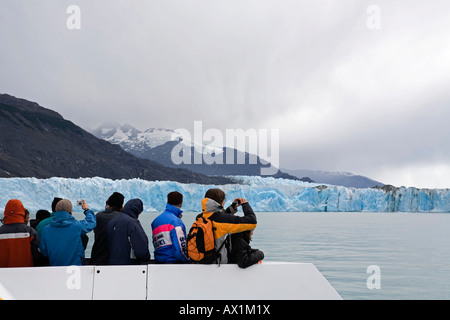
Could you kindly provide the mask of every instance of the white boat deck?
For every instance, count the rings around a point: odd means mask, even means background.
[[[312,263],[264,262],[242,270],[236,265],[173,265],[158,265],[154,264],[131,266],[89,266],[18,268],[0,268],[0,299],[47,299],[58,300],[62,299],[103,300],[107,299],[120,300],[132,299],[137,300],[296,300],[309,299],[332,300],[342,298]]]

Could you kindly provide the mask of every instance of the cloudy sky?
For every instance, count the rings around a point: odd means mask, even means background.
[[[231,129],[280,129],[280,165],[285,168],[347,171],[399,186],[450,187],[450,24],[450,2],[446,0],[370,0],[319,1],[293,0],[132,0],[48,0],[42,1],[2,0],[0,6],[0,92],[34,101],[59,113],[84,128],[94,128],[106,121],[128,123],[141,130],[152,127],[192,129],[194,121],[201,120],[204,128]],[[69,4],[80,7],[80,29],[71,30],[67,26]]]

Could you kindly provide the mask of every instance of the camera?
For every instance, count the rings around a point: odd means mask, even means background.
[[[84,200],[79,200],[78,202],[77,200],[77,205],[80,206],[82,206],[84,202]]]
[[[236,204],[234,201],[232,204],[233,208],[235,208],[241,204],[240,198],[239,200],[238,198]]]

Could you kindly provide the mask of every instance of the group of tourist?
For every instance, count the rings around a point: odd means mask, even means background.
[[[89,207],[88,203],[84,200],[79,203],[84,211],[85,218],[79,222],[72,216],[73,206],[70,200],[59,198],[53,200],[51,213],[45,210],[39,210],[36,214],[36,219],[30,220],[30,214],[19,199],[8,200],[4,212],[3,224],[0,228],[0,267],[66,266],[87,264],[96,265],[124,265],[158,263],[193,263],[188,254],[186,228],[182,220],[183,195],[175,190],[167,195],[167,203],[165,211],[156,217],[151,224],[154,253],[154,259],[151,258],[148,238],[139,220],[139,216],[144,210],[144,203],[139,199],[130,199],[124,205],[125,199],[121,193],[115,192],[107,199],[105,210],[95,214]],[[220,263],[236,263],[243,269],[264,259],[264,252],[250,247],[251,237],[258,221],[249,203],[243,198],[234,199],[233,203],[224,210],[225,194],[222,190],[215,188],[207,191],[202,202],[202,215],[212,221],[214,228],[214,243]],[[85,259],[85,252],[89,239],[86,234],[94,231],[94,240],[90,259]],[[243,209],[244,216],[235,215],[239,206]]]

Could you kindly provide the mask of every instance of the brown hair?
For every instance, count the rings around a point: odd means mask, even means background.
[[[214,188],[208,190],[205,195],[205,198],[207,198],[211,199],[215,201],[221,205],[225,200],[225,196],[226,196],[225,192],[220,189],[216,188]]]
[[[174,192],[170,192],[167,197],[168,199],[167,203],[176,206],[182,204],[183,200],[183,195],[180,193],[176,191],[172,191]]]

